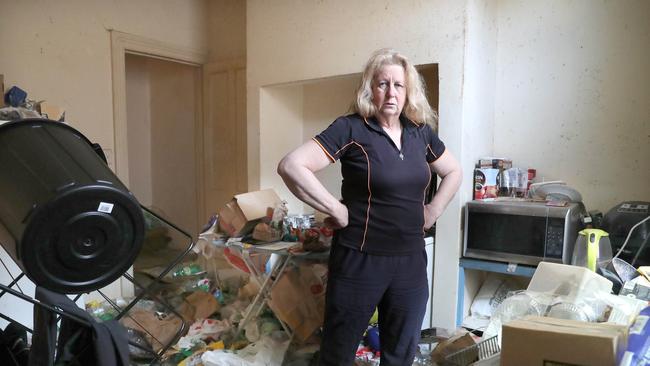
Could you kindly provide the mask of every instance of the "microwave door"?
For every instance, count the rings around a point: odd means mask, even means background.
[[[545,246],[547,223],[548,218],[544,216],[520,215],[513,213],[502,213],[469,211],[467,219],[467,225],[464,255],[470,257],[508,262],[536,265],[540,261],[546,257]]]

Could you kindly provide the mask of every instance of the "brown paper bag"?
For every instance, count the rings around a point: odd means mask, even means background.
[[[271,297],[269,301],[269,306],[274,312],[277,317],[288,325],[295,334],[297,338],[302,342],[306,341],[323,323],[324,295],[324,291],[315,296],[301,278],[301,274],[308,270],[308,269],[294,267],[287,270],[277,281],[271,292]]]

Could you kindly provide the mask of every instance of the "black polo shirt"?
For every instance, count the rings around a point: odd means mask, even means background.
[[[404,117],[400,118],[403,127],[401,152],[374,118],[365,119],[359,115],[355,114],[337,118],[326,130],[313,138],[321,147],[332,162],[340,158],[343,181],[341,190],[342,202],[348,208],[349,216],[348,226],[336,232],[335,239],[337,244],[374,254],[389,255],[409,254],[422,249],[424,245],[424,214],[423,207],[426,191],[431,179],[430,164],[443,154],[446,148],[428,124],[417,125]]]

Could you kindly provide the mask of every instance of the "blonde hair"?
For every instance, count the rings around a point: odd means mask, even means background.
[[[350,108],[352,112],[355,112],[366,118],[376,115],[377,109],[372,101],[372,84],[376,75],[384,65],[399,65],[403,67],[405,73],[406,91],[406,99],[402,114],[412,121],[418,124],[427,123],[431,125],[435,130],[437,126],[437,116],[429,104],[426,95],[425,85],[421,76],[407,58],[393,49],[385,48],[374,52],[366,64],[358,87],[356,93],[356,97]]]

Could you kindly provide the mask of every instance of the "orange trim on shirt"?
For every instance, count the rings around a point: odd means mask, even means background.
[[[333,164],[336,160],[334,158],[316,138],[317,137],[312,137],[312,140],[316,142],[326,154]]]
[[[444,154],[447,150],[445,147],[445,151],[444,149],[443,154],[439,156],[434,153],[429,144],[427,144],[427,147],[431,153],[436,159],[436,160],[440,158],[440,156],[444,155]]]
[[[431,174],[429,174],[429,179],[427,184],[425,187],[423,194],[423,216],[424,214],[424,209],[426,197],[427,189],[429,188],[429,184],[431,184]],[[426,234],[426,231],[424,223],[425,223],[426,219],[426,217],[424,217],[423,225],[422,229],[423,231],[423,235]]]
[[[353,140],[352,144],[353,143],[359,147],[365,155],[367,163],[367,178],[368,196],[368,200],[367,213],[366,217],[364,233],[362,242],[360,247],[360,251],[362,251],[365,244],[368,227],[370,207],[371,203],[371,198],[372,196],[370,184],[370,167],[369,158],[367,153],[363,147],[359,144]]]
[[[408,118],[405,119],[407,120],[413,124],[417,127],[420,127],[421,125],[415,122]]]
[[[352,141],[351,142],[345,145],[335,152],[335,155],[338,155],[340,151],[341,151],[350,145],[356,142]]]

